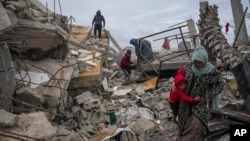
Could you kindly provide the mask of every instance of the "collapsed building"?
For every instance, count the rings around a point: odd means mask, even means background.
[[[106,141],[112,140],[133,141],[156,140],[170,140],[177,132],[177,126],[169,121],[172,113],[168,104],[168,94],[173,80],[170,76],[166,78],[161,76],[153,66],[158,66],[163,62],[169,64],[174,62],[172,58],[177,59],[176,62],[187,60],[189,54],[185,53],[185,57],[179,57],[180,52],[166,54],[169,52],[155,53],[158,58],[164,58],[149,63],[150,68],[139,64],[139,68],[148,68],[144,70],[133,70],[131,84],[125,86],[122,84],[123,78],[122,72],[117,65],[124,51],[115,40],[107,29],[103,31],[103,36],[99,41],[92,37],[92,27],[87,27],[71,24],[67,17],[53,12],[49,10],[37,0],[23,1],[25,0],[13,1],[9,1],[5,0],[0,2],[0,11],[1,15],[0,26],[1,53],[0,90],[0,139],[4,141],[29,140],[73,141],[77,140],[86,141],[97,141],[101,140]],[[237,84],[233,74],[224,70],[223,75],[228,84],[224,91],[220,94],[219,103],[219,108],[230,107],[225,110],[216,110],[210,113],[221,116],[229,116],[228,120],[217,120],[210,123],[211,134],[210,139],[220,136],[228,136],[227,132],[230,124],[236,120],[241,123],[249,123],[249,115],[238,112],[240,116],[230,115],[228,111],[236,108],[240,102]],[[142,82],[142,72],[148,74]],[[151,75],[152,69],[159,75]],[[109,47],[110,41],[114,44],[115,47]],[[176,66],[177,64],[171,65],[176,67],[186,62],[182,62]],[[219,131],[223,131],[220,135],[214,134]],[[161,71],[161,66],[158,71]]]

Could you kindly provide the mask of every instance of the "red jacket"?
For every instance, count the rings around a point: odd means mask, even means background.
[[[130,56],[127,54],[125,54],[122,58],[121,62],[120,63],[120,67],[123,68],[130,68],[131,63],[132,64],[131,60],[131,56]]]
[[[188,102],[195,102],[194,98],[192,98],[185,93],[183,89],[182,91],[178,86],[178,83],[183,80],[185,80],[185,77],[183,75],[184,68],[180,68],[177,72],[177,73],[174,79],[175,90],[174,92],[171,88],[170,93],[170,98],[169,96],[170,102],[177,102],[182,99],[183,101]]]

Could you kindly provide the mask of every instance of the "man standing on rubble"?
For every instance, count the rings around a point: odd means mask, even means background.
[[[100,40],[101,36],[102,28],[103,27],[104,29],[105,25],[105,20],[103,15],[101,15],[101,11],[99,9],[96,13],[96,14],[93,19],[92,22],[92,28],[94,25],[94,35],[96,39],[96,35],[97,33],[96,33],[98,30],[98,36]],[[102,26],[102,22],[103,22],[103,26]]]

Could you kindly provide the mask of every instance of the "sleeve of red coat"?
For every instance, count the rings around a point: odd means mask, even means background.
[[[192,102],[190,103],[195,102],[195,100],[189,96],[183,91],[179,90],[181,89],[176,89],[176,92],[183,101],[188,102]]]

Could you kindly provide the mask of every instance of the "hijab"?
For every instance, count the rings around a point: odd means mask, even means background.
[[[138,55],[139,49],[139,47],[137,43],[137,39],[133,38],[130,40],[130,44],[134,45],[135,49],[136,55]]]
[[[213,70],[215,68],[214,65],[209,62],[208,61],[208,54],[206,50],[203,46],[200,46],[195,48],[193,53],[192,56],[192,63],[195,59],[196,60],[200,61],[204,63],[204,67],[200,69],[196,68],[193,62],[192,66],[192,71],[193,71],[195,75],[200,76],[206,74],[207,74]]]

